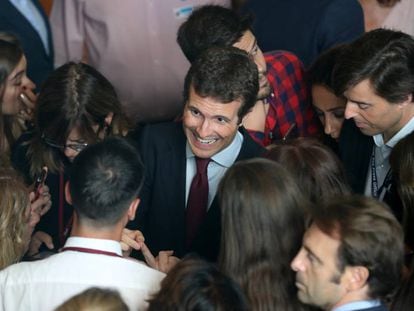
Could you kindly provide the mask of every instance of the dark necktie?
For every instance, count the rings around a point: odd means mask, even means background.
[[[203,221],[207,213],[208,195],[209,188],[208,183],[207,168],[209,163],[211,159],[209,158],[205,159],[196,157],[196,162],[197,170],[196,174],[193,179],[191,185],[187,204],[186,217],[186,244],[187,248],[189,248],[195,237],[199,228]]]

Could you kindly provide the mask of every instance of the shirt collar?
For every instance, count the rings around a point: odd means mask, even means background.
[[[229,167],[234,163],[237,156],[238,155],[242,145],[244,139],[242,134],[238,131],[237,132],[232,142],[224,149],[214,155],[211,159],[215,162],[225,167]],[[187,140],[186,147],[186,157],[187,159],[191,158],[195,156],[190,147],[188,142]]]
[[[65,243],[64,247],[78,247],[98,250],[115,253],[120,256],[122,256],[122,251],[120,243],[114,240],[102,239],[87,238],[81,237],[69,237]]]
[[[378,300],[364,300],[360,301],[356,301],[344,304],[333,309],[331,310],[334,311],[344,311],[361,310],[376,307],[381,305],[381,302]]]
[[[391,148],[392,148],[403,138],[409,134],[414,131],[414,117],[402,127],[388,142],[384,144],[383,135],[381,134],[374,135],[373,137],[375,144],[377,147],[381,147],[385,145]]]

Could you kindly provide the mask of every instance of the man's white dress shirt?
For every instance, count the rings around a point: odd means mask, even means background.
[[[0,271],[0,310],[40,310],[44,311],[52,310],[69,298],[91,287],[100,287],[118,290],[124,300],[131,310],[144,310],[147,305],[145,301],[152,294],[159,290],[160,283],[165,274],[155,270],[136,260],[123,258],[115,255],[122,255],[120,243],[112,240],[94,239],[75,237],[70,237],[64,247],[93,249],[115,254],[114,256],[76,251],[64,251],[60,253],[39,261],[18,263]]]

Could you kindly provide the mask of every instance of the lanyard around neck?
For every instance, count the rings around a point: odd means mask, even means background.
[[[388,188],[391,184],[392,175],[391,173],[391,169],[388,170],[385,178],[383,183],[380,188],[379,185],[376,170],[375,152],[375,148],[374,146],[371,158],[371,194],[374,198],[381,199],[380,197],[384,190]]]
[[[62,253],[64,251],[74,251],[81,252],[85,253],[98,254],[116,257],[119,257],[124,258],[118,254],[114,252],[111,252],[94,249],[81,247],[72,247],[68,246],[70,247],[65,247],[62,249]]]

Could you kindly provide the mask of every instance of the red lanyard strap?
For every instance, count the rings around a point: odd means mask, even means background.
[[[64,251],[74,251],[86,253],[98,254],[116,257],[119,257],[124,258],[116,253],[94,249],[79,247],[65,247],[62,249],[62,253]]]

